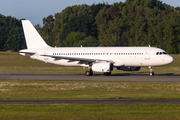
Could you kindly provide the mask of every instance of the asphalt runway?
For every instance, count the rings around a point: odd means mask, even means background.
[[[154,100],[139,100],[123,99],[99,99],[93,100],[89,99],[91,100],[0,100],[0,104],[126,104],[124,105],[133,104],[180,104],[180,100],[173,99],[171,100],[164,99],[160,100],[162,99],[156,100],[158,99]]]
[[[83,74],[46,74],[28,73],[0,73],[0,80],[50,80],[67,81],[114,81],[131,82],[180,82],[180,75],[157,75],[153,76],[145,75],[141,74],[143,75],[121,74],[114,74],[110,76],[105,76],[101,74],[96,74],[92,76],[86,76]]]
[[[0,73],[0,80],[48,80],[67,81],[113,81],[132,82],[180,82],[180,75],[154,75],[156,76],[143,75],[121,74],[114,74],[110,76],[105,76],[101,74],[96,74],[92,76],[86,76],[83,74],[47,74],[27,73]],[[164,100],[159,99],[151,100],[140,100],[122,99],[100,99],[96,100],[0,100],[0,104],[180,104],[180,100],[176,99],[176,100]]]

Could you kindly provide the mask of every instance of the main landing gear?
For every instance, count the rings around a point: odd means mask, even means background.
[[[85,72],[85,75],[88,76],[92,76],[93,75],[93,71],[91,69],[89,72],[89,70]]]
[[[154,73],[151,66],[149,66],[150,72],[150,76],[154,76]]]
[[[93,71],[91,70],[89,70],[85,72],[85,75],[88,76],[92,76],[93,75]],[[111,74],[111,72],[104,72],[105,77],[106,76],[110,76]]]
[[[91,66],[89,66],[88,71],[85,72],[85,75],[88,76],[92,76],[93,74],[93,72]]]

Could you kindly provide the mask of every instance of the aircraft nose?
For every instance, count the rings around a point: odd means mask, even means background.
[[[168,64],[172,63],[174,60],[174,58],[173,57],[169,55],[167,59]]]

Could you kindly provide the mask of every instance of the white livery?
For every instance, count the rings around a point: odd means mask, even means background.
[[[150,70],[150,75],[155,75],[152,71],[152,67],[155,66],[160,66],[169,64],[173,62],[173,57],[169,55],[163,50],[159,48],[151,47],[96,47],[51,47],[45,43],[45,42],[36,30],[29,20],[22,20],[22,23],[26,41],[27,49],[21,50],[20,49],[20,54],[31,58],[34,59],[58,65],[69,66],[77,66],[88,67],[88,72],[87,70],[85,74],[88,76],[92,76],[93,75],[93,71],[98,72],[102,72],[106,75],[110,75],[114,68],[117,68],[118,70],[131,71],[138,71],[143,66],[149,66]]]

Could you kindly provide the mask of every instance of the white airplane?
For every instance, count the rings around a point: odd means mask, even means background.
[[[21,50],[19,52],[21,55],[26,56],[30,58],[38,60],[43,61],[46,63],[50,63],[58,65],[67,66],[77,66],[88,67],[88,71],[86,71],[85,75],[87,76],[91,76],[93,75],[93,71],[96,72],[102,72],[106,75],[111,75],[111,73],[115,67],[119,70],[130,71],[138,71],[144,66],[148,66],[150,69],[150,76],[154,75],[153,70],[152,72],[152,67],[157,66],[161,66],[169,64],[173,62],[173,57],[167,54],[163,49],[152,47],[97,47],[51,47],[45,43],[45,42],[36,30],[29,20],[22,20],[22,23],[26,41],[27,49]]]

